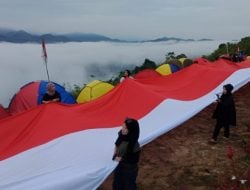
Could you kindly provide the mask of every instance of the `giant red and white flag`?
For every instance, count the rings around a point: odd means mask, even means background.
[[[236,90],[250,81],[250,60],[236,64],[226,60],[219,60],[213,63],[207,61],[193,65],[171,75],[139,80],[127,79],[104,96],[92,102],[75,105],[67,105],[55,103],[41,105],[35,108],[0,121],[0,190],[57,190],[96,189],[114,169],[117,164],[112,158],[114,143],[121,125],[125,117],[132,117],[139,120],[141,134],[139,140],[142,145],[146,144],[184,122],[216,100],[216,94],[222,91],[222,86],[227,83],[231,83]]]

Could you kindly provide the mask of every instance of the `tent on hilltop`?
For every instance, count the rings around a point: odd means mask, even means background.
[[[182,63],[177,59],[169,59],[171,60],[166,60],[164,64],[173,64],[176,65],[180,70],[183,66]]]
[[[2,119],[8,117],[10,115],[6,109],[0,104],[0,119]]]
[[[182,68],[188,67],[188,66],[192,65],[193,61],[191,59],[185,58],[180,58],[179,60],[181,63],[182,64]]]
[[[46,81],[38,81],[34,82],[34,81],[27,84],[20,88],[20,89],[13,97],[9,105],[9,111],[11,115],[13,115],[24,111],[37,106],[37,105],[41,104],[43,95],[46,93],[46,86],[48,82]],[[61,102],[63,103],[72,104],[76,103],[76,102],[74,98],[71,94],[66,91],[64,87],[54,82],[56,89],[61,96]]]
[[[179,67],[177,65],[173,64],[164,64],[162,65],[157,68],[156,67],[156,71],[162,75],[169,75],[175,72],[179,71]]]
[[[114,86],[106,82],[101,81],[97,80],[94,80],[85,86],[81,91],[76,100],[78,102],[76,103],[81,103],[88,102],[92,100],[96,99],[104,95],[114,88]]]
[[[161,76],[159,73],[152,69],[145,69],[141,71],[134,75],[134,78],[137,79],[143,79],[148,78]]]

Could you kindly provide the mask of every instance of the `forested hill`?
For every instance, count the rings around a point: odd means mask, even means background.
[[[11,30],[1,29],[0,27],[0,42],[22,43],[41,43],[41,39],[45,39],[46,43],[77,42],[98,42],[103,41],[114,42],[135,43],[153,42],[174,41],[178,42],[183,41],[211,41],[211,39],[207,39],[205,38],[197,40],[191,39],[187,39],[172,37],[163,37],[155,39],[145,40],[124,40],[111,38],[103,35],[91,33],[81,33],[59,34],[54,34],[50,33],[44,34],[32,34],[22,30],[14,31],[16,30]]]
[[[242,38],[239,42],[231,43],[227,42],[227,43],[220,44],[218,48],[214,52],[207,56],[203,56],[206,58],[212,61],[216,60],[220,56],[228,54],[229,55],[238,54],[242,54],[244,56],[250,55],[250,36]]]

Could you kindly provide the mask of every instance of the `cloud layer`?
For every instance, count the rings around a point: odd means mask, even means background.
[[[48,67],[51,80],[62,85],[66,85],[67,90],[75,84],[82,86],[94,79],[105,80],[116,76],[121,71],[132,66],[140,65],[144,62],[145,58],[151,59],[158,64],[164,62],[166,53],[173,51],[177,54],[184,53],[191,58],[211,53],[221,42],[212,41],[214,42],[194,42],[176,43],[170,42],[166,43],[108,43],[104,42],[94,43],[73,43],[51,44],[46,45],[47,47],[48,59]],[[46,72],[42,57],[42,49],[40,44],[22,44],[0,43],[1,70],[0,71],[0,85],[2,89],[0,92],[0,103],[6,107],[14,94],[24,85],[29,82],[39,80],[47,80]]]

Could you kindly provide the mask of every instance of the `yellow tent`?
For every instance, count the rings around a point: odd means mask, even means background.
[[[181,58],[179,59],[178,59],[181,63],[183,65],[185,60],[188,58]]]
[[[102,96],[107,93],[114,88],[114,86],[106,82],[101,81],[97,80],[95,80],[88,84],[83,88],[78,96],[76,101],[79,103],[89,102],[90,101]]]
[[[166,76],[164,75],[168,75],[172,74],[172,70],[170,65],[168,64],[164,64],[155,69],[158,73],[161,73],[159,74]]]
[[[181,62],[182,68],[192,65],[191,64],[194,62],[190,59],[186,58],[179,58],[181,59],[177,59]]]
[[[182,67],[183,67],[181,62],[177,59],[173,59],[169,60],[165,63],[168,64],[172,65],[173,64],[178,66],[180,70]]]

